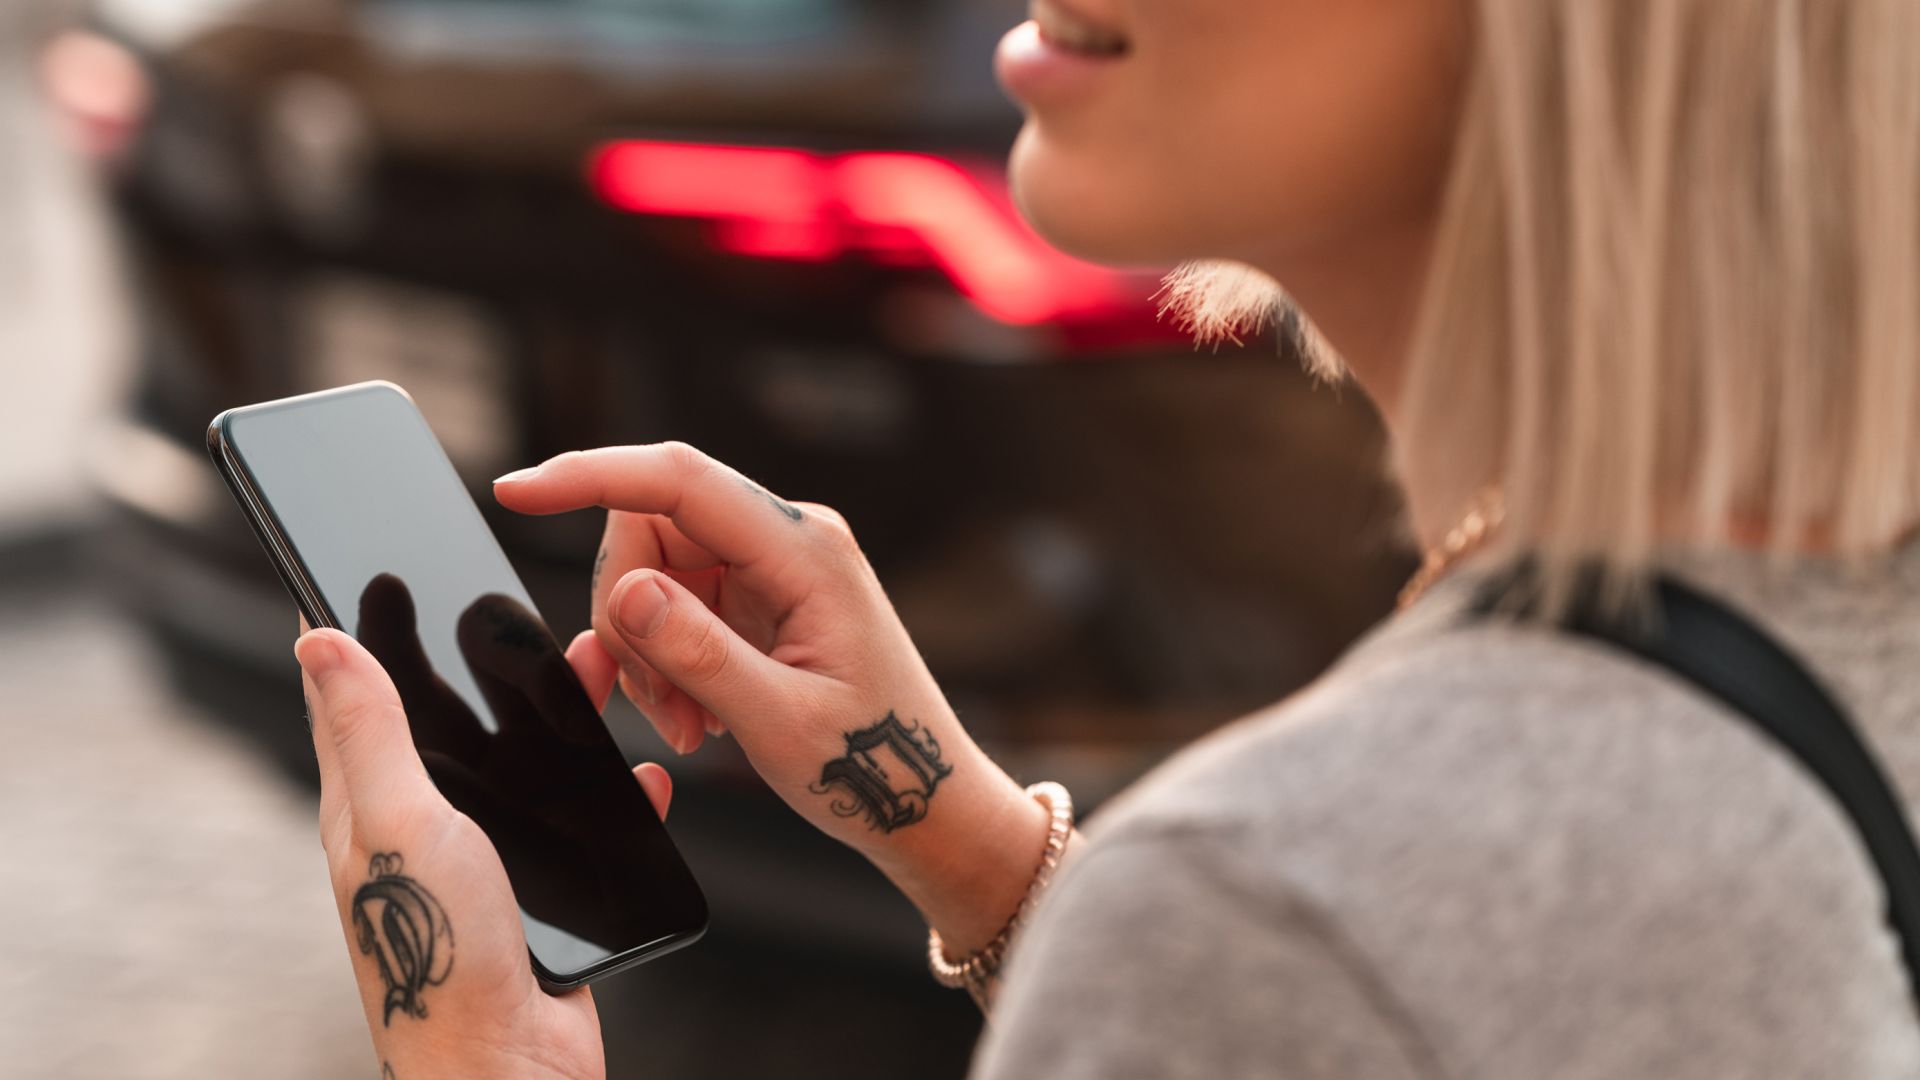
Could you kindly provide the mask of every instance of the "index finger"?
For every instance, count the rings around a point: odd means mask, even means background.
[[[807,519],[805,512],[777,497],[734,470],[679,442],[570,452],[495,481],[495,495],[504,507],[528,514],[552,514],[595,506],[667,517],[689,539],[731,565],[742,568],[791,557]]]

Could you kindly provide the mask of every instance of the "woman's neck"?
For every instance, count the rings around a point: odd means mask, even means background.
[[[1414,216],[1370,230],[1351,231],[1342,241],[1256,261],[1261,269],[1279,281],[1377,407],[1390,433],[1398,438],[1401,399],[1438,215]],[[1657,516],[1659,543],[1672,548],[1698,547],[1704,535],[1712,535],[1711,546],[1756,550],[1786,550],[1810,556],[1832,555],[1838,551],[1832,522],[1812,521],[1783,544],[1777,527],[1764,512],[1734,512],[1719,531],[1704,530],[1680,498]],[[1899,547],[1920,539],[1920,521],[1903,528],[1889,546]],[[1445,514],[1465,514],[1469,507],[1445,508]],[[1402,454],[1417,454],[1419,449],[1402,447]],[[1417,504],[1420,492],[1407,492]]]
[[[1435,222],[1429,217],[1395,223],[1318,248],[1260,260],[1258,266],[1281,283],[1327,344],[1334,349],[1356,382],[1365,390],[1392,429],[1416,321]]]

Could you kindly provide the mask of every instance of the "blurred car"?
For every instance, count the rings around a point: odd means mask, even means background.
[[[674,438],[691,441],[789,497],[830,503],[846,513],[941,680],[981,740],[1019,775],[1065,779],[1090,806],[1196,733],[1293,690],[1387,608],[1410,563],[1366,406],[1310,386],[1270,339],[1201,354],[1155,311],[1156,275],[1105,271],[1058,254],[1014,213],[1001,162],[1019,118],[993,86],[985,57],[1025,4],[1012,0],[98,0],[84,28],[54,40],[45,67],[51,97],[104,180],[138,302],[140,359],[125,414],[96,441],[97,478],[120,514],[103,552],[128,603],[174,660],[182,681],[300,772],[309,756],[290,673],[291,607],[200,450],[206,421],[223,407],[368,378],[390,378],[411,390],[485,508],[490,476],[569,448]],[[916,919],[870,870],[779,811],[727,744],[674,766],[676,834],[711,892],[719,926],[919,983]],[[490,512],[493,525],[558,631],[584,625],[586,569],[599,533],[596,515],[536,521]],[[629,709],[609,719],[634,757],[671,756]]]

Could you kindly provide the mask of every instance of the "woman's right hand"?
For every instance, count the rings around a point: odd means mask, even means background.
[[[600,505],[610,511],[593,581],[593,624],[597,638],[621,669],[621,686],[668,743],[681,753],[692,752],[707,734],[728,731],[773,790],[815,826],[864,853],[896,882],[958,954],[986,944],[1019,906],[1044,844],[1048,815],[969,739],[910,640],[842,516],[823,506],[789,503],[689,446],[672,443],[568,453],[495,481],[501,504],[522,513],[550,514]]]

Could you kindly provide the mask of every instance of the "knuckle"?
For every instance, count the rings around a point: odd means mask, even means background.
[[[425,854],[445,837],[456,816],[463,816],[432,788],[393,793],[393,797],[354,807],[348,831],[355,846],[370,850],[389,849],[402,842],[409,843]]]
[[[836,555],[853,555],[859,553],[859,545],[850,524],[844,516],[832,508],[816,504],[808,504],[803,510],[816,527],[816,533],[820,543]]]
[[[705,684],[716,682],[723,678],[732,664],[731,650],[728,639],[711,618],[697,620],[688,629],[682,649],[683,670],[689,681]]]
[[[385,726],[395,722],[400,707],[389,701],[360,698],[344,703],[332,713],[330,726],[335,743],[345,752],[374,736]]]
[[[660,450],[667,460],[673,471],[687,478],[699,476],[711,467],[713,462],[706,454],[689,444],[677,440],[660,444]]]
[[[805,503],[800,505],[808,517],[825,530],[843,533],[851,538],[852,530],[846,517],[833,507],[817,503]]]
[[[487,835],[483,827],[473,818],[463,811],[449,807],[446,812],[443,842],[470,846],[491,845],[492,841]]]

